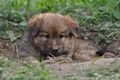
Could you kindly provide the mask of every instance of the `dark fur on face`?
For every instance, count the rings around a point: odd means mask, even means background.
[[[60,56],[58,55],[64,54],[68,54],[71,58],[76,60],[87,61],[92,59],[99,55],[95,53],[97,50],[97,48],[90,43],[88,42],[76,39],[74,38],[78,37],[78,23],[73,20],[73,19],[66,15],[67,16],[60,15],[62,14],[54,13],[43,13],[45,14],[40,14],[35,16],[31,19],[30,19],[28,23],[29,27],[28,28],[28,32],[24,37],[21,43],[19,55],[20,58],[31,56],[38,58],[40,53],[40,60],[43,56],[45,58],[49,55]]]

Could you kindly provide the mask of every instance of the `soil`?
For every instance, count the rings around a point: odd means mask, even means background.
[[[9,44],[6,43],[8,39],[6,38],[1,38],[0,41],[0,56],[8,56],[10,58],[16,59],[17,57],[16,58],[17,54],[18,50],[17,52],[19,46],[20,40],[20,39],[17,40]]]
[[[116,60],[115,58],[110,58],[106,59],[102,59],[96,60],[92,65],[92,61],[84,62],[78,62],[72,63],[68,63],[58,64],[60,63],[52,64],[48,64],[50,65],[46,64],[45,68],[48,70],[54,71],[55,74],[59,75],[60,74],[64,74],[74,75],[78,76],[76,75],[81,75],[82,72],[79,70],[81,69],[89,71],[90,70],[100,70],[100,68],[103,68],[107,70],[108,71],[114,70],[120,63],[120,61],[119,61],[112,65],[110,64]],[[120,58],[116,59],[119,60]],[[120,73],[120,70],[119,71]]]

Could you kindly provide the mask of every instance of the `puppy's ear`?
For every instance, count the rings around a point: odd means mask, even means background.
[[[72,30],[71,28],[71,32],[77,39],[79,36],[79,28],[73,28]]]
[[[71,32],[74,36],[78,38],[79,32],[79,26],[77,22],[76,22],[70,17],[66,15],[65,17],[64,15],[66,25],[70,28]]]
[[[28,26],[28,31],[30,35],[30,36],[34,37],[32,36],[36,36],[39,31],[41,27],[43,22],[43,18],[42,14],[41,14],[34,16],[31,20],[30,18],[28,24],[29,28]]]

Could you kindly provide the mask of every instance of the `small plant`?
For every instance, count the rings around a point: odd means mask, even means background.
[[[103,40],[107,43],[111,43],[112,41],[117,39],[118,38],[120,34],[119,35],[119,30],[115,28],[117,27],[115,26],[111,26],[107,27],[102,27],[97,31],[101,33],[98,33],[98,35],[95,40],[95,41],[97,44]]]
[[[34,80],[45,80],[52,79],[53,72],[46,70],[43,68],[42,68],[40,64],[32,64],[22,63],[19,61],[17,61],[7,60],[7,57],[4,57],[0,59],[0,76],[2,79],[3,80],[14,80],[12,79],[17,80],[15,79],[22,80],[20,79],[27,80],[31,79]]]
[[[87,6],[86,8],[91,11],[89,11],[91,13],[88,17],[84,16],[84,14],[82,15],[77,15],[75,16],[79,19],[80,27],[80,28],[83,33],[82,37],[83,36],[86,39],[93,38],[95,37],[95,39],[94,39],[97,44],[98,44],[102,41],[103,43],[103,41],[107,43],[111,43],[112,41],[117,39],[118,38],[120,34],[119,32],[119,28],[120,26],[118,21],[120,20],[119,13],[120,15],[119,9],[117,8],[119,8],[118,4],[120,4],[120,2],[116,0],[115,1],[113,0],[107,1],[109,0],[104,1],[102,0],[98,0],[94,1],[96,0],[91,1],[89,0],[87,1],[83,0],[83,3]],[[92,33],[94,33],[95,32],[99,33],[96,36],[98,37],[93,36],[92,37]],[[100,3],[98,4],[95,3]],[[110,24],[107,23],[112,23]],[[87,11],[85,11],[87,12],[89,12]]]

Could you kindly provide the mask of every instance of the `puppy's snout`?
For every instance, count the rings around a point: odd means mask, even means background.
[[[58,52],[59,47],[58,49],[58,47],[53,47],[50,49],[54,52]]]

